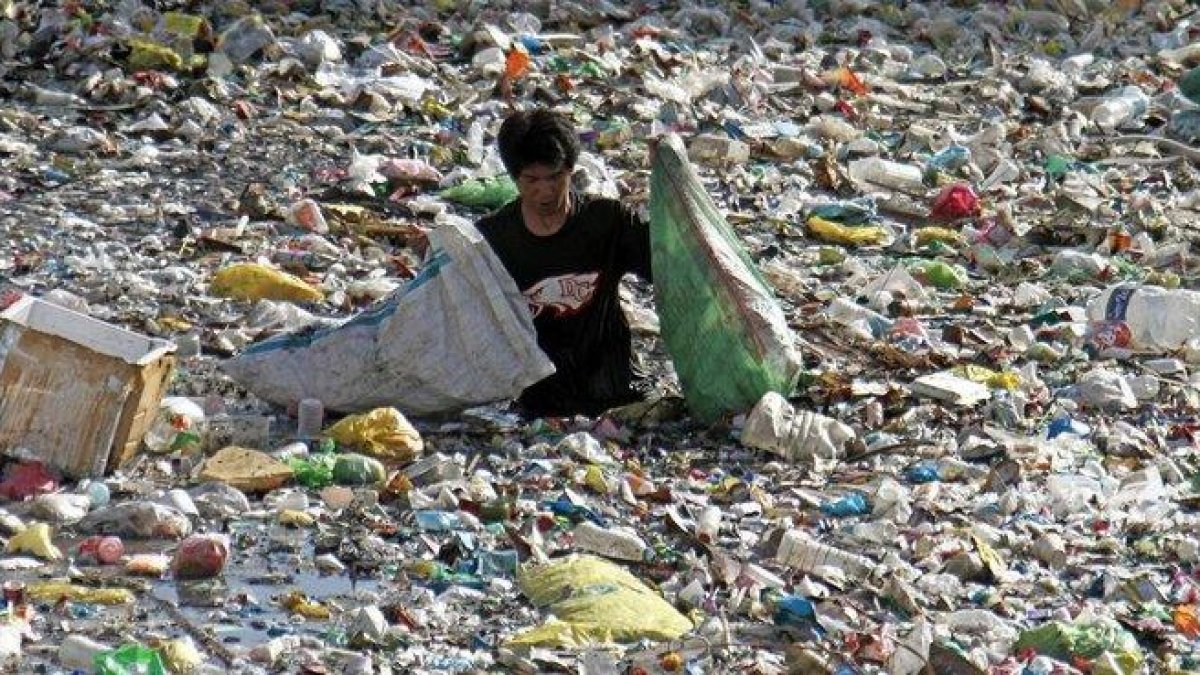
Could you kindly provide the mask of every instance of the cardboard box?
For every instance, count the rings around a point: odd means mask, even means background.
[[[175,346],[169,341],[142,336],[36,298],[24,297],[0,314],[0,452],[39,459],[71,478],[101,476],[113,470],[135,454],[156,413],[173,371]]]

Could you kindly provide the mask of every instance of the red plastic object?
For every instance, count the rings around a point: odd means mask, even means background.
[[[78,550],[80,556],[91,559],[101,564],[113,564],[119,561],[124,552],[124,547],[120,538],[113,536],[90,536],[79,543]]]
[[[933,219],[941,221],[951,221],[980,214],[981,209],[978,197],[969,185],[960,183],[946,186],[934,201],[930,214]]]
[[[16,465],[9,469],[5,478],[0,484],[0,495],[11,500],[23,500],[54,491],[57,486],[57,478],[42,462],[25,462]]]
[[[175,577],[181,579],[211,578],[220,575],[229,557],[229,545],[227,537],[217,534],[197,534],[189,537],[181,543],[174,558],[173,569]]]

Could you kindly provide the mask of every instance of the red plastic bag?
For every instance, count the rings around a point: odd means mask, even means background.
[[[0,495],[9,499],[18,501],[54,491],[57,486],[57,478],[42,462],[25,462],[14,466],[8,470],[7,475],[0,485]]]
[[[180,544],[173,562],[173,571],[176,579],[195,579],[216,577],[221,573],[229,557],[229,540],[225,535],[215,534],[197,534],[189,537]]]
[[[981,211],[978,197],[969,185],[961,183],[946,186],[933,202],[930,217],[939,221],[951,221],[966,217],[979,215]]]

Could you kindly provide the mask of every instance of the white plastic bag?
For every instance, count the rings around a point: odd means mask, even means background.
[[[224,371],[262,399],[287,406],[308,398],[321,400],[328,411],[355,412],[392,405],[409,415],[452,411],[517,396],[524,388],[555,372],[553,365],[538,347],[531,317],[523,297],[488,244],[468,221],[450,217],[430,234],[430,254],[423,271],[378,306],[333,327],[315,327],[280,336],[252,346],[223,364]]]

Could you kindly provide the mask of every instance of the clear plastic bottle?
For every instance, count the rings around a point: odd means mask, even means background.
[[[1168,289],[1160,287],[1131,284],[1118,284],[1106,289],[1088,304],[1086,314],[1090,322],[1121,322],[1128,328],[1129,345],[1119,345],[1147,351],[1172,351],[1185,346],[1189,341],[1200,337],[1200,292],[1182,289]]]
[[[866,579],[874,573],[876,565],[869,559],[816,541],[803,531],[791,530],[784,534],[775,558],[779,563],[805,573],[815,572],[822,568],[834,568],[839,570],[850,579]]]
[[[324,411],[323,404],[319,399],[307,398],[299,401],[297,412],[297,437],[301,439],[313,439],[320,435],[324,421]]]
[[[864,182],[887,188],[908,192],[924,193],[926,189],[923,183],[922,170],[918,167],[886,160],[876,157],[870,157],[850,162],[849,169],[849,175],[855,182]]]
[[[890,319],[866,307],[846,298],[835,298],[825,310],[826,316],[835,323],[852,328],[872,337],[881,337],[890,331],[893,323]]]
[[[1141,118],[1147,111],[1150,101],[1149,97],[1137,86],[1127,86],[1108,96],[1093,109],[1091,118],[1102,130],[1110,132],[1128,122]]]
[[[144,444],[153,453],[188,452],[199,449],[205,429],[206,416],[201,406],[188,398],[180,397],[167,397],[162,400],[155,420],[144,436]]]

